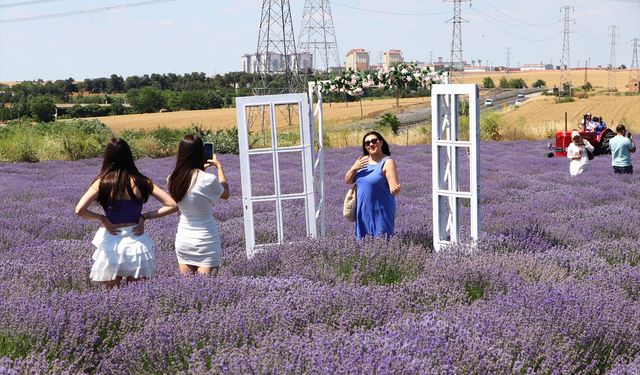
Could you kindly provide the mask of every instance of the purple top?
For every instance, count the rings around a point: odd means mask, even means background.
[[[134,200],[119,200],[112,201],[105,209],[105,215],[112,224],[137,223],[141,214],[142,208],[142,204]]]

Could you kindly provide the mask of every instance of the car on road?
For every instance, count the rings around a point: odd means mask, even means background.
[[[518,97],[514,103],[515,106],[521,106],[523,102],[523,99],[519,98]]]
[[[517,95],[517,99],[524,99],[525,97],[526,96],[522,93],[518,93]]]
[[[485,100],[484,105],[487,106],[493,106],[493,99],[488,98],[488,99]]]

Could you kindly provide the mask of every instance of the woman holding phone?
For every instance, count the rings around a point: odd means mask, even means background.
[[[130,147],[122,138],[112,138],[106,146],[101,171],[77,204],[74,213],[86,219],[99,222],[104,226],[97,231],[92,242],[96,247],[93,257],[94,262],[90,275],[91,281],[102,282],[108,289],[117,286],[124,280],[129,282],[151,277],[155,272],[155,263],[152,242],[148,235],[143,233],[145,220],[162,217],[177,211],[176,202],[165,192],[160,189],[148,178],[140,173],[134,163]],[[162,208],[142,213],[143,204],[147,202],[150,195],[162,204]],[[104,210],[104,215],[92,211],[88,208],[96,200]]]
[[[185,135],[180,143],[175,167],[168,179],[169,192],[172,198],[177,202],[181,213],[175,241],[175,249],[178,260],[180,272],[186,275],[198,273],[208,275],[216,275],[219,267],[221,252],[221,242],[217,224],[213,216],[211,207],[219,198],[227,200],[229,196],[229,189],[222,165],[214,154],[206,160],[205,148],[201,138],[195,135]],[[204,171],[210,167],[215,167],[217,171],[217,176]]]

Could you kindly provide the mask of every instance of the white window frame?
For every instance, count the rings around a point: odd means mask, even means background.
[[[316,216],[323,218],[324,214],[323,209],[318,213],[316,209],[316,178],[314,178],[313,127],[309,98],[306,93],[256,96],[236,98],[236,105],[242,187],[245,240],[247,257],[251,258],[264,247],[277,244],[282,244],[284,240],[284,233],[282,201],[296,199],[304,200],[305,204],[306,228],[307,237],[318,237]],[[299,109],[298,113],[300,128],[300,145],[284,147],[278,147],[276,115],[276,105],[297,105]],[[254,202],[276,202],[276,215],[277,243],[256,244],[253,206]],[[250,155],[271,155],[273,161],[274,195],[253,196],[251,184],[250,161]],[[281,194],[281,183],[279,161],[279,154],[293,152],[302,154],[303,193]],[[271,135],[271,147],[250,149],[247,112],[247,107],[261,107],[268,106]],[[324,196],[321,201],[324,206]]]
[[[477,84],[439,84],[432,86],[432,182],[433,216],[433,241],[434,251],[439,251],[460,241],[460,214],[457,199],[461,198],[470,199],[470,236],[474,243],[478,240],[480,228],[479,195],[479,94]],[[459,141],[459,133],[458,102],[461,95],[467,96],[469,100],[469,141]],[[458,149],[466,149],[469,160],[469,191],[460,191],[459,176]],[[446,198],[447,204],[443,204],[441,198]]]

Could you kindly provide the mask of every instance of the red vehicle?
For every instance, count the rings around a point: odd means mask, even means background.
[[[611,152],[609,145],[609,140],[616,135],[614,131],[608,128],[603,129],[597,136],[595,131],[590,131],[583,128],[582,130],[574,129],[579,131],[583,139],[588,141],[594,148],[594,155],[599,155],[610,154]],[[555,156],[562,156],[566,157],[566,147],[572,142],[571,135],[572,130],[567,130],[566,119],[565,117],[565,130],[556,132],[555,135],[555,147],[549,144],[549,148],[554,148]],[[582,123],[578,126],[582,128]]]

